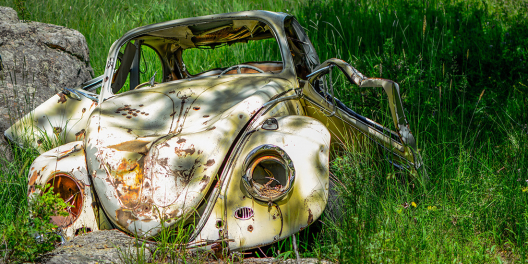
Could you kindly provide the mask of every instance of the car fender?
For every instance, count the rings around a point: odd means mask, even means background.
[[[70,196],[71,199],[64,199],[68,204],[72,204],[76,207],[70,208],[70,215],[66,217],[56,216],[52,216],[52,222],[58,226],[61,235],[68,240],[74,237],[80,229],[95,231],[102,229],[108,229],[112,227],[103,212],[97,205],[97,199],[92,187],[91,180],[87,172],[84,145],[82,141],[74,141],[45,152],[35,160],[30,167],[28,178],[28,195],[30,200],[42,193],[36,186],[45,186],[49,184],[53,185],[55,193],[59,193],[63,196]]]
[[[78,95],[73,92],[66,92],[68,95],[63,92],[58,93],[20,119],[5,131],[4,135],[11,141],[17,143],[20,147],[28,146],[37,149],[41,154],[53,146],[61,145],[70,142],[83,140],[85,135],[85,130],[87,121],[91,113],[96,107],[99,104],[88,96],[95,95],[86,91],[81,91],[70,89],[68,90],[77,91],[81,96]]]
[[[322,123],[311,117],[294,115],[272,118],[268,115],[264,115],[259,118],[241,144],[241,149],[229,170],[230,177],[226,178],[221,192],[208,219],[200,233],[193,240],[190,245],[204,245],[204,241],[229,241],[229,250],[245,250],[273,243],[286,238],[310,225],[322,214],[327,203],[329,186],[329,163],[330,133]],[[263,145],[273,146],[282,149],[290,158],[294,166],[295,174],[291,190],[282,198],[272,202],[260,201],[252,197],[244,185],[243,176],[246,172],[245,159],[252,151]],[[266,130],[263,125],[271,119],[276,121],[278,126],[277,130]],[[241,209],[248,213],[242,218],[236,213]]]

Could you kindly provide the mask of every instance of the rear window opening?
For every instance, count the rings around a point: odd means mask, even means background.
[[[266,24],[257,20],[222,20],[198,24],[178,26],[156,31],[134,38],[121,47],[118,62],[118,66],[112,80],[112,89],[114,93],[141,88],[175,80],[224,74],[265,73],[280,73],[283,68],[283,62],[278,44],[270,27]],[[247,67],[225,71],[229,66],[243,65]]]

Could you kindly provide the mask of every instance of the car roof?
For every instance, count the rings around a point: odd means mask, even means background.
[[[285,13],[280,12],[276,12],[261,10],[252,10],[250,11],[236,12],[230,13],[218,14],[195,17],[177,19],[148,25],[135,28],[125,33],[121,39],[126,38],[134,37],[138,35],[153,31],[160,30],[176,26],[183,25],[187,25],[195,23],[208,22],[213,22],[216,20],[231,19],[254,19],[263,20],[268,23],[273,25],[277,25],[281,23],[286,18],[292,16]]]

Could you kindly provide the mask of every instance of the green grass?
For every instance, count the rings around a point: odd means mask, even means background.
[[[342,215],[337,222],[325,216],[313,227],[301,232],[297,240],[303,256],[313,256],[342,262],[410,262],[414,263],[525,262],[527,257],[528,225],[528,69],[528,1],[479,1],[350,1],[338,0],[316,1],[148,1],[142,0],[133,2],[106,0],[78,1],[74,0],[26,1],[27,19],[66,26],[78,30],[86,36],[90,50],[91,64],[97,76],[102,74],[110,44],[125,32],[138,26],[179,18],[255,9],[263,9],[292,13],[307,30],[321,60],[336,57],[346,60],[367,76],[387,78],[399,82],[407,115],[431,179],[422,187],[406,173],[396,171],[368,150],[346,153],[332,161],[332,171],[344,184],[339,193],[343,203]],[[1,223],[12,221],[15,215],[24,212],[27,168],[23,160],[35,157],[27,153],[22,161],[17,161],[1,169],[0,182]],[[337,73],[334,78],[339,98],[367,117],[382,118],[386,115],[382,92],[350,86]],[[268,255],[294,257],[290,240],[266,249]],[[0,4],[15,7],[22,2],[1,0]]]

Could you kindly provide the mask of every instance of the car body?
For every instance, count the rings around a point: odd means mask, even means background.
[[[279,241],[307,227],[321,215],[328,201],[329,187],[329,161],[332,150],[346,147],[344,143],[361,146],[365,142],[371,142],[391,155],[387,159],[396,166],[414,172],[423,172],[423,166],[403,111],[398,85],[390,80],[366,77],[341,59],[330,59],[321,63],[303,28],[291,15],[264,11],[241,12],[175,20],[132,29],[115,42],[110,49],[104,74],[76,89],[67,89],[53,97],[20,120],[4,133],[7,138],[22,145],[28,144],[44,152],[30,166],[28,195],[37,195],[40,191],[34,186],[50,184],[71,206],[67,217],[57,216],[53,220],[68,240],[82,229],[98,230],[115,228],[144,237],[155,237],[164,228],[192,228],[188,248],[216,249],[221,245],[232,250],[246,250]],[[334,97],[331,80],[327,85],[326,76],[334,67],[338,68],[352,84],[362,87],[380,87],[387,93],[390,111],[396,132],[354,112]],[[193,52],[211,52],[260,42],[274,43],[280,61],[247,61],[191,74],[189,61],[196,57]],[[157,69],[151,78],[143,76],[152,53],[157,64],[149,69]],[[54,144],[62,145],[45,152],[46,147]],[[209,64],[222,63],[217,58]],[[102,87],[97,95],[94,91],[98,86]]]

